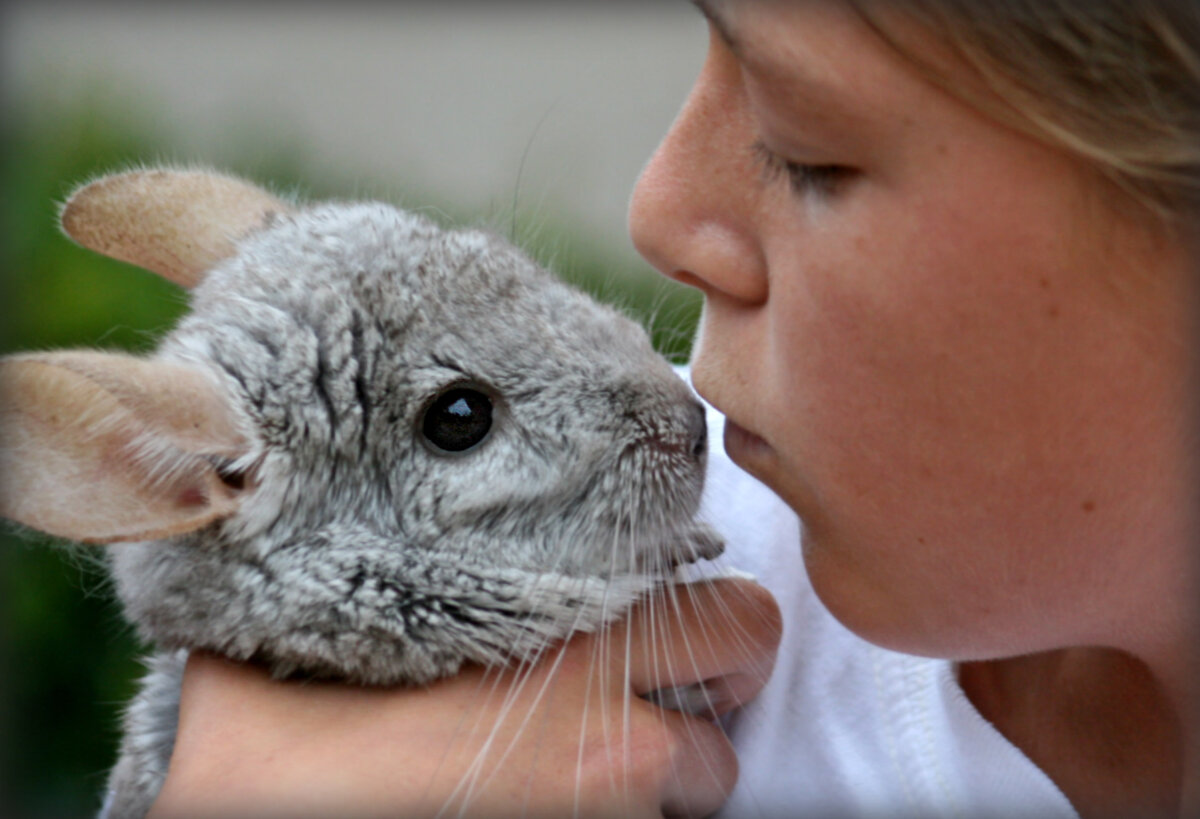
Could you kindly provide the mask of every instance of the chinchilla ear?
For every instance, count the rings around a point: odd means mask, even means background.
[[[267,225],[275,215],[289,212],[292,207],[268,192],[241,179],[206,170],[147,169],[106,176],[85,185],[70,196],[59,215],[64,232],[81,245],[105,255],[143,267],[189,289],[200,281],[207,270],[234,253],[236,240]]]
[[[246,455],[249,445],[216,381],[203,372],[184,365],[96,351],[64,351],[40,354],[20,354],[0,359],[0,515],[52,535],[93,543],[148,540],[191,531],[237,511],[243,493],[237,481],[224,478],[218,468]]]

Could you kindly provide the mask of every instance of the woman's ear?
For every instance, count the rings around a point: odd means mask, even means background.
[[[215,378],[198,369],[181,364],[94,351],[64,351],[12,356],[0,360],[0,515],[61,538],[97,543],[146,540],[188,532],[236,512],[243,493],[234,481],[223,480],[221,467],[247,455],[250,445]]]

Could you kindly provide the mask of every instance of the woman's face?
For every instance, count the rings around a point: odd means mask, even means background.
[[[805,558],[815,588],[836,616],[867,638],[897,649],[965,659],[1109,640],[1120,629],[1148,627],[1147,599],[1167,599],[1185,571],[1182,543],[1190,500],[1182,470],[1186,318],[1182,245],[1102,204],[1109,192],[1075,160],[985,118],[925,81],[845,6],[838,3],[708,2],[712,33],[708,58],[686,104],[637,184],[631,208],[631,230],[640,252],[662,272],[703,289],[707,300],[693,368],[695,386],[733,423],[726,442],[735,461],[775,489],[803,517]]]

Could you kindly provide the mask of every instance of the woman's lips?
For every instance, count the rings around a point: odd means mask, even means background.
[[[744,465],[745,461],[758,461],[771,450],[764,439],[740,426],[726,417],[724,432],[724,445],[726,451],[734,462]]]

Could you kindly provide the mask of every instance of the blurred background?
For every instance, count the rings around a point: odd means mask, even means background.
[[[684,2],[578,4],[493,2],[285,4],[64,2],[19,0],[0,5],[0,227],[0,352],[70,346],[149,350],[187,304],[183,292],[145,272],[83,252],[60,235],[55,222],[57,206],[76,184],[106,170],[159,161],[212,164],[301,197],[370,197],[424,210],[448,224],[487,226],[512,238],[550,268],[650,325],[659,348],[679,361],[686,357],[699,300],[657,276],[635,255],[625,232],[625,210],[636,175],[669,125],[702,61],[706,40],[702,19]],[[120,706],[132,694],[141,649],[122,620],[104,579],[97,552],[6,530],[0,531],[0,816],[86,816],[96,811],[107,768],[114,760]]]

